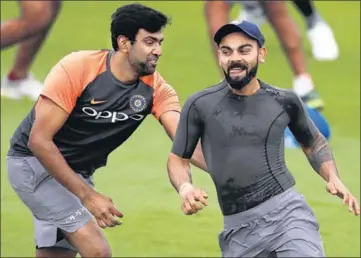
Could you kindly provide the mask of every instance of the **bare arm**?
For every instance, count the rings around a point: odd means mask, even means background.
[[[323,135],[319,131],[316,137],[310,146],[301,145],[304,152],[308,160],[312,167],[324,180],[328,182],[335,177],[339,177],[338,171],[329,144]]]
[[[360,211],[357,199],[356,199],[342,182],[339,176],[331,150],[330,146],[324,136],[319,131],[312,121],[308,114],[304,104],[298,96],[292,93],[287,108],[291,108],[291,111],[288,110],[290,117],[289,127],[300,144],[308,160],[312,167],[327,183],[326,187],[328,192],[339,197],[339,198],[343,199],[343,203],[348,205],[349,211],[353,211],[355,215],[359,215]]]
[[[36,106],[36,117],[30,135],[28,145],[33,154],[39,159],[42,164],[53,177],[57,181],[81,200],[81,201],[85,206],[95,217],[99,226],[103,228],[116,226],[122,224],[112,216],[123,217],[122,213],[116,209],[110,199],[97,193],[80,178],[69,166],[57,147],[53,142],[53,138],[56,133],[64,124],[68,117],[68,113],[66,112],[51,100],[42,96]]]
[[[169,114],[162,118],[162,121],[166,120],[165,127],[168,133],[173,140],[172,152],[169,155],[167,165],[168,175],[171,183],[182,199],[182,209],[185,215],[190,215],[196,213],[203,208],[201,204],[207,207],[208,203],[207,200],[208,196],[205,191],[192,185],[192,181],[190,169],[190,161],[191,157],[196,160],[196,162],[204,162],[204,168],[205,164],[203,156],[198,143],[198,154],[203,159],[200,161],[194,157],[195,150],[202,133],[202,124],[195,109],[194,100],[192,99],[187,100],[180,115],[170,114],[176,112],[168,112]]]
[[[178,114],[177,122],[177,126],[173,142],[172,150],[169,156],[167,165],[169,178],[174,188],[179,192],[180,188],[185,184],[192,184],[192,180],[190,166],[191,156],[193,159],[198,151],[196,155],[201,156],[201,162],[204,162],[204,167],[205,165],[203,155],[200,148],[199,140],[202,134],[202,123],[199,118],[198,111],[196,110],[193,98],[189,98],[186,102],[183,108],[180,117]]]
[[[70,54],[61,60],[51,69],[44,82],[44,89],[35,107],[35,118],[33,126],[30,133],[28,145],[33,154],[37,157],[50,174],[61,184],[76,196],[82,199],[90,193],[94,192],[70,167],[53,141],[54,136],[61,128],[67,120],[75,105],[78,97],[81,93],[83,89],[79,79],[82,75],[82,70],[78,68],[80,66],[79,59]]]
[[[180,107],[178,96],[174,89],[157,73],[156,80],[157,85],[154,100],[154,104],[152,112],[162,125],[168,135],[173,142],[177,139],[176,134],[177,129],[181,120]],[[207,168],[200,145],[196,143],[198,143],[199,135],[195,142],[190,143],[188,148],[192,148],[189,152],[188,163],[189,168],[189,162],[207,172]],[[178,186],[176,177],[178,177],[178,173],[177,172],[174,176],[173,172],[170,178],[173,185],[178,190]],[[184,173],[189,176],[190,174],[190,168]],[[189,109],[186,102],[185,109]],[[182,171],[179,176],[182,177]],[[184,113],[182,110],[182,114]]]
[[[343,203],[347,205],[350,212],[354,212],[357,217],[360,213],[359,205],[356,198],[342,182],[339,176],[334,159],[332,153],[331,149],[327,141],[319,131],[318,134],[310,146],[301,145],[303,150],[309,161],[314,170],[327,182],[327,191],[332,194],[337,196],[342,199],[343,199]]]
[[[66,121],[69,114],[51,100],[42,96],[36,106],[34,124],[30,133],[28,145],[30,149],[33,153],[40,161],[50,174],[61,184],[80,199],[82,199],[94,190],[86,184],[70,167],[53,141],[53,137]]]
[[[35,107],[35,119],[29,137],[28,145],[33,154],[37,157],[42,164],[53,177],[58,182],[80,199],[82,203],[96,219],[100,227],[112,227],[121,224],[116,220],[115,216],[119,217],[123,216],[120,211],[116,209],[111,199],[98,193],[78,176],[69,165],[54,142],[54,137],[58,131],[62,128],[76,104],[77,98],[83,92],[82,75],[81,63],[78,58],[71,55],[69,55],[64,58],[51,70],[44,83],[44,89]]]
[[[171,140],[174,141],[178,124],[179,124],[180,117],[180,113],[175,111],[170,111],[165,113],[160,117],[160,119],[161,123]],[[191,163],[197,167],[207,172],[207,168],[203,154],[200,143],[199,141],[191,159],[190,160]],[[189,159],[188,161],[188,166],[189,164]]]
[[[312,167],[324,180],[328,182],[331,178],[335,177],[339,177],[335,163],[330,146],[324,136],[320,133],[318,129],[314,124],[307,112],[306,108],[304,104],[300,98],[294,94],[292,94],[291,101],[292,111],[291,116],[291,120],[289,125],[290,129],[293,133],[298,141],[301,145],[302,149],[306,156],[309,162]]]
[[[189,159],[183,159],[176,155],[172,153],[170,153],[168,157],[167,167],[168,171],[169,178],[172,185],[176,190],[179,193],[182,187],[183,186],[188,185],[192,185],[192,179],[191,172],[190,163]]]
[[[197,188],[193,186],[192,181],[190,170],[190,163],[189,159],[184,159],[170,152],[168,159],[167,166],[169,176],[171,183],[178,193],[182,200],[182,209],[185,215],[192,215],[203,209],[202,205],[207,206],[209,201],[207,201],[208,195],[203,189]]]

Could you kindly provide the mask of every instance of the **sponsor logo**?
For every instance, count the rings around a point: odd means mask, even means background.
[[[86,213],[86,211],[84,207],[80,208],[80,209],[76,211],[71,215],[65,219],[65,223],[70,223],[70,222],[75,220],[78,216],[80,216],[85,213]]]
[[[100,101],[102,100],[98,101],[93,98],[90,102],[90,104],[94,105],[99,104],[101,104],[107,102],[106,100]]]
[[[85,114],[91,117],[94,117],[95,120],[106,119],[106,120],[110,120],[111,123],[114,123],[128,120],[129,119],[136,120],[134,121],[139,121],[143,119],[144,115],[139,114],[135,114],[129,115],[123,112],[107,111],[98,111],[90,107],[83,107],[82,110]]]

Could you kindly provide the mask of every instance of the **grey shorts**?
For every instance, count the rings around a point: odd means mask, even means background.
[[[286,191],[247,211],[224,217],[224,229],[219,236],[219,243],[223,257],[325,257],[323,245],[319,230],[319,225],[312,210],[306,202],[304,197],[291,188]]]
[[[60,184],[52,177],[42,165],[36,157],[7,157],[8,178],[14,190],[25,205],[29,208],[33,215],[35,236],[35,243],[37,248],[50,247],[61,247],[77,251],[64,237],[63,231],[71,233],[76,231],[93,218],[88,210],[82,205],[79,199]],[[86,183],[92,187],[94,186],[91,178],[86,179],[79,175]]]

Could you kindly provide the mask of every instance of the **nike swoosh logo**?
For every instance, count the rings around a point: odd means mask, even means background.
[[[106,102],[106,100],[104,101],[97,101],[94,99],[93,98],[90,102],[92,105],[104,103]]]

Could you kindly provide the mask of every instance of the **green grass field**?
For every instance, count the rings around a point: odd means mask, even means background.
[[[118,207],[125,215],[122,226],[105,231],[115,256],[174,256],[181,257],[220,256],[217,237],[222,228],[222,217],[219,209],[213,184],[208,175],[197,169],[193,170],[195,183],[208,191],[210,205],[199,214],[189,217],[182,215],[179,199],[168,181],[166,170],[166,161],[171,143],[159,124],[150,116],[139,130],[122,146],[110,156],[107,167],[99,170],[95,176],[98,191],[112,197]],[[342,53],[338,61],[320,64],[312,59],[308,42],[304,40],[309,68],[315,82],[326,103],[325,114],[332,126],[331,144],[343,180],[356,196],[360,195],[360,2],[328,2],[320,1],[315,4],[334,30]],[[148,5],[160,9],[173,17],[173,23],[165,32],[166,39],[159,68],[161,73],[178,92],[183,103],[191,93],[218,82],[219,74],[209,46],[201,2],[149,2]],[[65,2],[61,13],[48,39],[34,64],[32,72],[42,80],[51,67],[62,57],[72,51],[83,49],[97,49],[110,47],[109,27],[110,16],[120,2]],[[360,257],[360,219],[350,214],[338,199],[326,193],[324,182],[312,170],[300,150],[286,150],[287,164],[297,180],[296,188],[305,195],[319,220],[327,256]],[[27,114],[33,103],[26,100],[19,102],[1,99],[1,257],[34,255],[33,228],[30,213],[13,192],[7,180],[5,157],[9,144],[9,139],[21,119]],[[286,88],[291,87],[292,74],[275,35],[269,26],[265,25],[263,29],[267,40],[268,56],[266,64],[259,68],[260,77],[267,82]],[[17,2],[1,2],[1,21],[14,17],[18,14]],[[10,68],[14,58],[15,48],[1,52],[1,71],[2,77]],[[304,24],[295,9],[291,8],[296,20],[304,33]]]

